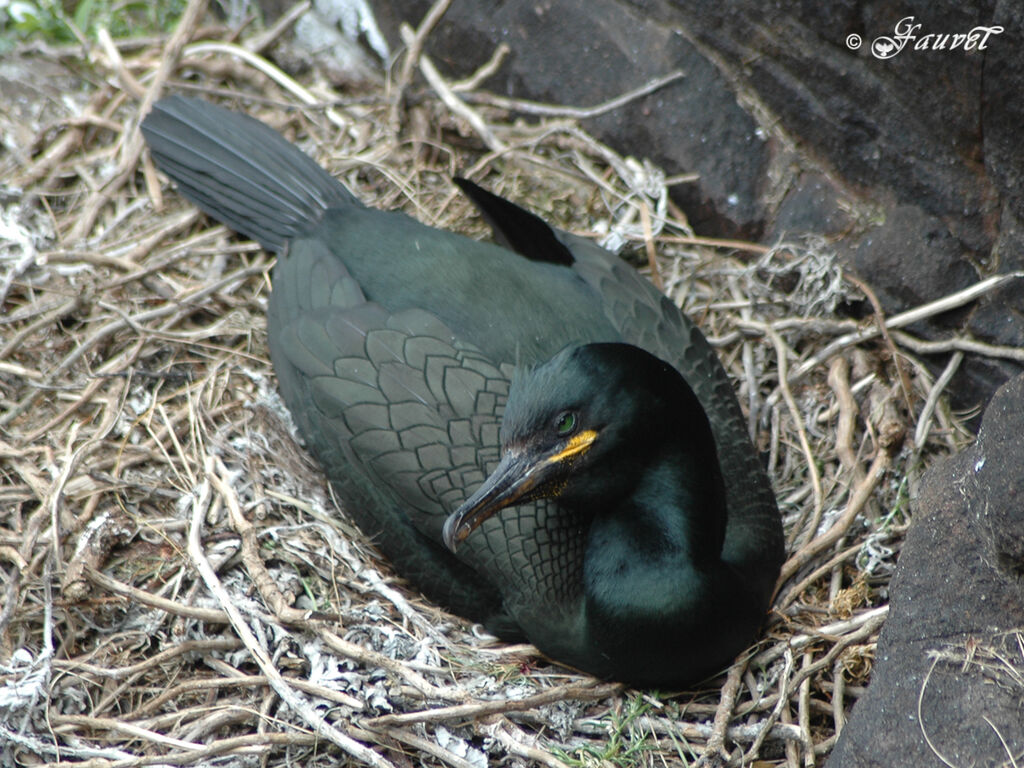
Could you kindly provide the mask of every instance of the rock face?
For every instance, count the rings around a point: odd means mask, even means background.
[[[527,3],[453,3],[428,40],[427,49],[447,74],[459,78],[477,69],[503,41],[512,54],[484,86],[504,95],[581,106],[598,104],[669,72],[682,69],[686,77],[628,105],[585,121],[586,128],[622,153],[651,158],[669,173],[698,172],[700,181],[671,190],[700,234],[773,240],[806,232],[843,237],[839,253],[877,292],[888,313],[949,294],[990,274],[1024,268],[1024,144],[1018,140],[1024,109],[1024,45],[1024,6],[1014,0],[989,0],[977,3],[859,0],[827,4],[758,3],[751,0],[539,0]],[[1024,345],[1024,287],[1015,283],[962,312],[940,319],[922,331],[934,339],[961,332],[996,345]],[[978,405],[1021,367],[1004,359],[968,357],[952,384],[958,406]],[[392,47],[399,46],[398,24],[417,25],[431,0],[377,0],[373,10]],[[915,35],[897,55],[882,60],[871,54],[873,41],[900,31]],[[974,30],[972,49],[921,49],[937,45],[936,33],[966,34]],[[847,44],[851,34],[862,39],[858,49]]]
[[[871,685],[856,706],[828,764],[828,768],[954,765],[993,766],[1011,765],[1024,751],[1024,430],[1024,376],[1018,376],[999,390],[985,412],[978,442],[965,452],[932,467],[926,475],[890,590],[890,615],[879,640]]]

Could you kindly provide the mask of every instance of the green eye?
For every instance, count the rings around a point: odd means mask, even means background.
[[[555,427],[559,436],[566,436],[570,434],[575,430],[577,423],[577,417],[575,413],[570,411],[560,413],[555,422]]]

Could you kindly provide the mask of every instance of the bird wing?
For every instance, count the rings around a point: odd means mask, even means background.
[[[294,240],[275,268],[275,285],[268,305],[269,344],[281,393],[299,428],[360,528],[378,543],[397,568],[429,596],[458,612],[485,622],[490,629],[511,640],[523,636],[499,593],[517,599],[565,604],[565,567],[572,571],[583,552],[553,563],[543,548],[545,540],[560,544],[559,551],[569,550],[580,521],[571,520],[546,501],[521,506],[490,519],[459,549],[457,561],[440,543],[443,522],[498,464],[500,423],[507,397],[512,365],[494,363],[476,347],[457,338],[435,315],[419,308],[392,312],[366,299],[359,286],[322,238]]]

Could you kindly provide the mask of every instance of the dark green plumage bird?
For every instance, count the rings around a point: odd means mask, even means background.
[[[306,155],[259,121],[191,98],[170,97],[158,102],[141,126],[155,161],[202,210],[278,254],[268,312],[268,340],[281,393],[303,437],[355,519],[404,576],[428,596],[509,640],[528,639],[553,658],[605,678],[659,687],[684,686],[722,668],[756,636],[785,553],[778,510],[726,374],[701,333],[675,306],[623,262],[593,243],[551,228],[533,215],[463,179],[456,181],[493,227],[501,247],[430,228],[402,214],[368,209]]]

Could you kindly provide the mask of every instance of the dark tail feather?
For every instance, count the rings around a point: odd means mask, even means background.
[[[312,230],[328,207],[361,204],[338,182],[308,156],[267,125],[246,115],[230,111],[203,101],[179,96],[171,96],[158,101],[140,125],[157,166],[178,183],[181,193],[209,215],[273,251],[282,251],[288,240]]]

